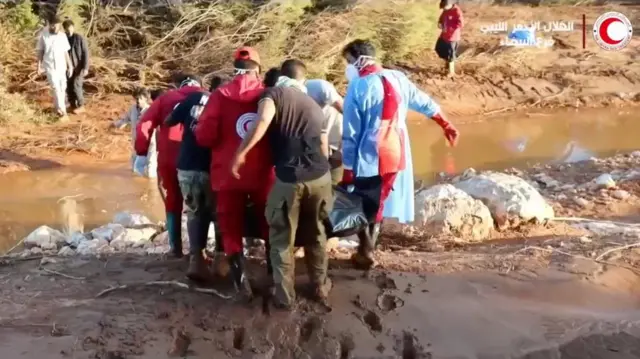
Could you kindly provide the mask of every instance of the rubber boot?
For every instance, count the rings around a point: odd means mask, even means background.
[[[455,61],[454,63],[453,61],[448,63],[448,76],[451,77],[455,76]]]
[[[357,269],[368,270],[372,268],[375,264],[375,261],[373,256],[380,230],[380,223],[369,224],[368,228],[358,233],[358,237],[359,241],[358,250],[351,258],[354,265]]]
[[[239,299],[245,301],[249,301],[253,298],[253,294],[250,283],[245,271],[245,259],[243,253],[238,253],[233,255],[229,256],[230,271],[235,288]]]
[[[206,218],[201,218],[190,214],[187,224],[187,230],[189,238],[190,248],[190,263],[186,274],[189,279],[195,281],[206,281],[209,277],[209,272],[203,253],[206,243],[207,233],[203,223],[208,225],[210,221]]]
[[[216,229],[215,236],[215,250],[213,259],[212,263],[212,267],[215,275],[223,278],[228,276],[230,270],[230,266],[229,261],[226,260],[226,256],[224,252],[223,241],[222,234]],[[216,226],[215,222],[213,226]]]
[[[170,252],[171,255],[177,258],[182,258],[183,256],[182,248],[181,227],[181,216],[175,213],[167,212],[166,215],[167,221],[166,225],[169,238]]]

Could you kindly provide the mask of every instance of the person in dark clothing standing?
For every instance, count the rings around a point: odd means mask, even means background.
[[[326,119],[319,105],[293,84],[287,85],[287,81],[279,81],[280,73],[279,69],[272,69],[265,76],[266,89],[258,104],[257,120],[238,148],[232,163],[232,173],[237,178],[248,154],[263,137],[267,136],[275,166],[276,180],[269,194],[265,214],[269,225],[270,257],[273,268],[274,294],[275,305],[289,310],[295,302],[294,278],[295,274],[293,249],[296,237],[304,238],[305,259],[308,273],[317,301],[326,302],[332,284],[327,275],[328,259],[326,251],[327,240],[325,222],[333,206],[333,192],[328,158],[329,149]]]
[[[438,56],[446,62],[446,67],[449,76],[455,76],[455,63],[457,56],[457,52],[458,44],[461,38],[461,33],[463,25],[463,17],[461,9],[455,4],[455,0],[440,0],[440,8],[443,10],[438,21],[438,26],[442,31],[437,41],[435,49]]]
[[[71,75],[68,79],[67,88],[67,95],[69,103],[72,108],[72,112],[76,114],[84,112],[84,106],[83,85],[84,77],[88,74],[89,62],[89,51],[86,39],[81,35],[75,32],[73,20],[66,19],[63,23],[63,27],[67,35],[70,46],[69,54],[73,67],[73,71]]]
[[[182,102],[177,105],[165,121],[165,125],[172,126],[179,124],[184,126],[183,135],[179,153],[177,167],[179,184],[187,209],[187,230],[190,243],[190,262],[186,277],[195,281],[204,281],[208,279],[209,274],[204,255],[204,249],[206,248],[209,226],[213,222],[215,230],[215,240],[214,271],[222,276],[226,276],[229,269],[224,257],[222,238],[216,216],[216,197],[210,186],[209,170],[211,161],[211,149],[198,146],[193,131],[211,93],[221,85],[224,80],[220,77],[213,77],[209,91],[204,91],[195,92],[188,95]]]

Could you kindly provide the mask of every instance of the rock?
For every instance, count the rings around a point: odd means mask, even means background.
[[[561,193],[561,194],[556,195],[555,198],[558,200],[566,200],[567,198],[567,196],[566,195]]]
[[[81,242],[89,239],[84,233],[78,232],[74,232],[67,236],[65,241],[67,245],[73,248],[77,248],[78,246]]]
[[[147,217],[141,214],[136,213],[124,212],[120,212],[115,214],[112,222],[128,228],[131,227],[153,224],[153,222]]]
[[[579,238],[579,241],[584,244],[587,244],[592,242],[592,240],[586,236],[583,236]]]
[[[540,173],[533,176],[536,181],[540,183],[547,189],[554,189],[560,187],[560,182],[556,180],[544,173]]]
[[[147,245],[152,245],[152,242],[150,240],[156,232],[154,228],[144,228],[138,229],[126,228],[124,234],[113,240],[109,243],[111,247],[115,250],[120,251],[124,251],[128,248],[141,248]]]
[[[632,157],[639,158],[640,156],[640,151],[634,151],[629,155]]]
[[[29,250],[29,254],[30,256],[39,255],[43,254],[43,252],[42,248],[38,247],[34,247]]]
[[[89,240],[81,242],[76,250],[76,252],[80,255],[86,256],[91,255],[95,255],[102,252],[104,246],[108,247],[109,243],[107,240],[94,238],[94,239]]]
[[[40,266],[43,266],[49,264],[56,264],[57,262],[58,261],[54,258],[48,257],[43,257],[40,262]]]
[[[76,253],[74,249],[69,246],[63,246],[58,253],[58,256],[67,257],[76,255]]]
[[[602,174],[594,180],[597,187],[602,188],[613,188],[617,185],[616,184],[614,180],[610,174]]]
[[[618,225],[613,223],[605,222],[587,222],[578,224],[576,226],[583,228],[599,236],[618,236],[620,235],[630,237],[640,238],[640,228],[628,226]]]
[[[592,206],[592,203],[585,199],[580,197],[574,197],[573,200],[576,204],[583,208],[588,208]]]
[[[611,195],[612,197],[620,200],[624,200],[628,199],[631,195],[630,193],[624,190],[616,190],[611,193]]]
[[[555,217],[553,209],[536,189],[524,180],[518,177],[497,172],[486,172],[456,184],[455,187],[465,192],[474,198],[480,200],[487,205],[494,219],[499,219],[516,217],[521,220],[528,221],[534,219],[542,221]]]
[[[93,239],[101,239],[109,242],[116,239],[125,234],[125,227],[120,224],[110,223],[92,230],[91,233]]]
[[[35,230],[28,235],[24,240],[25,248],[31,248],[38,247],[43,249],[50,250],[57,249],[65,244],[65,237],[63,233],[47,226],[41,226]]]
[[[481,240],[488,237],[494,225],[489,209],[481,202],[473,198],[466,193],[450,184],[443,184],[434,186],[417,194],[415,199],[416,217],[416,225],[429,236],[438,236],[450,234],[467,237],[477,240]]]

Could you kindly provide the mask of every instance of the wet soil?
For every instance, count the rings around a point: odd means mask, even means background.
[[[2,294],[0,302],[0,343],[7,358],[152,358],[175,357],[202,358],[431,358],[633,358],[640,349],[640,318],[637,283],[630,291],[602,290],[603,286],[559,269],[517,270],[507,273],[412,274],[386,271],[358,272],[339,262],[333,262],[330,270],[335,285],[330,297],[330,310],[306,299],[304,272],[298,275],[299,302],[291,313],[270,307],[267,311],[260,298],[250,303],[239,303],[169,285],[146,285],[154,281],[182,281],[187,262],[156,257],[113,256],[101,258],[57,258],[45,261],[5,261],[0,268]],[[230,293],[230,287],[223,281],[213,287],[223,293]],[[260,279],[262,267],[252,267],[253,276]],[[618,277],[637,278],[633,273],[617,273]],[[257,279],[253,286],[259,289],[261,281]],[[607,284],[615,286],[616,281],[604,280]],[[406,260],[396,255],[395,261]],[[128,288],[112,289],[127,284]]]

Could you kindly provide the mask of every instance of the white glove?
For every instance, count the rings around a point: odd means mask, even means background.
[[[145,176],[145,168],[147,164],[147,157],[145,156],[136,156],[135,161],[134,159],[133,169],[134,173],[141,176]]]

